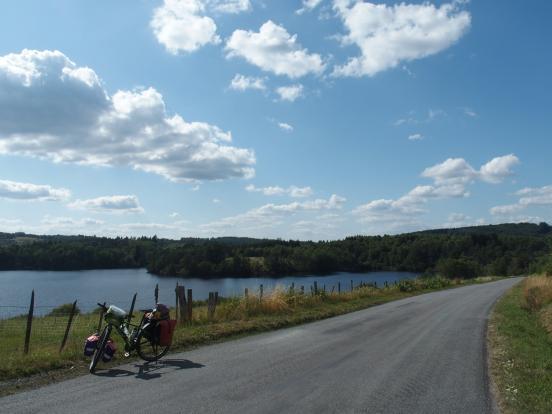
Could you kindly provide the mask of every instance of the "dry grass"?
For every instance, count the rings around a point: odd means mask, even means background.
[[[523,306],[527,309],[533,312],[537,312],[546,306],[552,303],[552,277],[544,276],[533,276],[526,279],[523,284]]]
[[[552,405],[552,336],[543,329],[543,315],[552,316],[551,305],[540,305],[546,302],[546,295],[537,292],[540,288],[548,289],[549,281],[540,277],[531,277],[513,288],[498,301],[491,316],[488,333],[489,342],[490,370],[493,382],[496,386],[495,393],[502,414],[550,414]],[[540,306],[545,306],[539,311],[532,311]]]

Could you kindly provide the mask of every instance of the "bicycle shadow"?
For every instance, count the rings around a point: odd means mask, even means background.
[[[155,362],[146,362],[142,364],[136,363],[134,367],[138,368],[138,372],[135,372],[119,368],[112,368],[105,371],[96,372],[95,375],[99,376],[116,378],[133,376],[138,379],[147,380],[157,379],[170,372],[184,369],[203,368],[205,365],[184,359],[165,359]]]

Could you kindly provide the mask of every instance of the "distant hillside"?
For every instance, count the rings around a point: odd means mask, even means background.
[[[156,237],[122,238],[111,238],[87,236],[45,236],[20,233],[0,233],[0,270],[69,270],[146,267],[152,274],[188,277],[212,277],[305,274],[345,271],[358,272],[385,270],[437,273],[449,276],[471,277],[482,274],[515,275],[539,271],[552,271],[552,229],[548,224],[510,223],[506,224],[432,230],[389,236],[355,236],[333,241],[304,241],[259,239],[243,237],[162,239]]]
[[[444,229],[435,229],[417,232],[412,234],[494,234],[526,236],[544,236],[552,234],[552,227],[543,221],[541,224],[525,223],[509,223],[493,225],[486,225],[465,227]]]

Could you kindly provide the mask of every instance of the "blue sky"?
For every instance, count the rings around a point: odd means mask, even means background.
[[[0,16],[0,231],[58,234],[153,235],[175,238],[231,235],[304,239],[333,239],[355,234],[383,234],[430,228],[519,221],[552,221],[551,142],[551,31],[546,18],[552,11],[550,2],[415,1],[374,3],[348,0],[292,0],[40,1],[4,2]]]

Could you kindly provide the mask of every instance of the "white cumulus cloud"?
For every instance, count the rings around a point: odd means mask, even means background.
[[[91,199],[80,200],[80,199],[73,202],[68,205],[71,208],[82,210],[87,210],[97,212],[110,212],[133,213],[140,213],[144,211],[139,202],[138,198],[134,195],[114,195],[110,196],[104,196]]]
[[[266,90],[266,78],[254,77],[248,77],[237,73],[231,81],[230,85],[230,89],[240,91],[244,91],[249,89],[260,90]]]
[[[467,183],[476,179],[480,179],[490,183],[499,183],[509,176],[513,174],[512,168],[519,163],[518,157],[513,154],[496,157],[476,170],[463,158],[450,158],[441,163],[424,170],[421,176],[431,178],[437,183]]]
[[[291,78],[298,78],[310,74],[321,74],[325,68],[324,62],[319,54],[311,53],[297,42],[297,35],[290,35],[285,28],[269,20],[261,26],[259,32],[240,30],[235,30],[227,41],[226,48],[228,57],[240,57],[265,71],[280,75],[285,75]]]
[[[304,87],[300,84],[295,84],[293,85],[278,87],[275,92],[279,95],[279,99],[282,101],[294,102],[294,101],[303,96],[303,91]]]
[[[424,138],[422,134],[418,133],[416,133],[408,136],[408,139],[414,141],[418,140],[422,140]]]
[[[482,181],[495,184],[512,174],[511,168],[520,161],[512,154],[501,157],[497,157],[482,166],[479,171],[474,169],[464,158],[450,158],[423,171],[422,176],[433,180],[433,185],[419,185],[398,199],[378,199],[359,206],[353,210],[353,214],[357,216],[359,223],[390,223],[394,226],[399,225],[410,226],[419,224],[415,218],[427,212],[425,206],[431,200],[469,197],[467,186],[474,181],[478,179]]]
[[[283,223],[285,218],[300,213],[307,213],[311,212],[340,210],[347,199],[334,194],[327,199],[318,199],[299,202],[296,201],[288,204],[267,204],[238,215],[228,217],[209,223],[201,225],[200,229],[203,233],[212,234],[253,234],[260,229],[266,229],[275,227]]]
[[[356,0],[334,0],[334,8],[341,18],[348,33],[341,38],[345,44],[356,44],[360,49],[360,55],[349,59],[347,63],[334,69],[334,76],[372,76],[387,69],[394,68],[402,62],[423,58],[437,53],[448,48],[460,39],[470,27],[471,15],[460,7],[461,2],[456,1],[438,6],[425,2],[421,4],[411,4],[401,3],[393,5],[377,4]]]
[[[41,185],[4,180],[0,180],[0,198],[6,199],[21,200],[55,201],[65,200],[70,197],[70,191],[64,188],[57,188],[47,185]]]
[[[172,54],[177,54],[180,52],[192,52],[207,44],[211,43],[215,44],[220,42],[220,38],[216,33],[217,27],[213,19],[203,14],[205,10],[205,6],[203,2],[199,0],[164,0],[163,5],[155,10],[150,25],[158,41]]]
[[[140,170],[161,175],[170,180],[178,182],[225,179],[235,177],[252,177],[255,158],[253,151],[232,146],[230,133],[204,122],[187,122],[179,115],[168,116],[162,95],[153,88],[130,91],[118,91],[110,97],[92,69],[78,66],[59,51],[24,50],[20,53],[0,56],[0,148],[0,154],[12,154],[50,160],[56,162],[106,166],[127,166]]]
[[[490,210],[491,214],[496,215],[505,216],[520,212],[531,206],[552,206],[552,185],[542,186],[544,187],[530,188],[525,188],[515,192],[519,199],[515,204],[504,205],[492,207]]]

